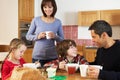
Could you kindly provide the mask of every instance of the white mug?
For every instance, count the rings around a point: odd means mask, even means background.
[[[82,64],[79,66],[80,70],[81,77],[86,77],[87,75],[87,71],[88,65]]]
[[[50,39],[50,36],[48,34],[53,31],[46,31],[46,39]]]

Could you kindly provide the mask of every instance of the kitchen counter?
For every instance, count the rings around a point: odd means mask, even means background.
[[[97,49],[99,47],[95,46],[85,46],[86,49]]]

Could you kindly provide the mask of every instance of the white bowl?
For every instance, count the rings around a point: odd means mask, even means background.
[[[68,71],[68,66],[76,67],[76,72],[79,66],[79,64],[75,63],[68,63],[65,65],[66,71]]]
[[[26,67],[33,68],[37,69],[38,66],[34,63],[27,63],[23,64],[23,67]]]

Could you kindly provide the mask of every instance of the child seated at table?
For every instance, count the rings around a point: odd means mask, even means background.
[[[10,45],[10,50],[8,54],[2,64],[1,70],[2,74],[1,72],[2,78],[2,80],[7,80],[7,77],[8,79],[11,75],[12,71],[13,70],[15,66],[22,66],[25,62],[23,58],[22,57],[22,56],[27,48],[24,42],[21,40],[17,38],[13,38],[15,39],[11,40]]]
[[[86,64],[89,64],[85,58],[83,56],[79,55],[77,49],[76,44],[74,40],[73,40],[68,39],[64,40],[58,43],[56,47],[56,48],[58,55],[58,59],[56,60],[54,60],[45,64],[44,67],[48,66],[60,68],[59,69],[65,70],[65,64],[70,63]]]
[[[10,48],[9,52],[2,64],[1,70],[2,74],[1,72],[2,76],[2,80],[46,80],[43,75],[39,73],[39,70],[30,68],[30,69],[26,67],[23,67],[23,64],[26,63],[22,57],[23,56],[25,51],[26,51],[27,47],[24,42],[20,39],[16,38],[15,38],[13,39],[12,39],[9,46]],[[37,61],[36,64],[38,64]],[[34,74],[35,72],[35,76]]]

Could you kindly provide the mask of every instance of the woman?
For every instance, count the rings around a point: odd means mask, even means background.
[[[78,53],[76,46],[76,44],[73,40],[67,39],[65,40],[61,41],[63,42],[58,43],[57,47],[57,51],[59,56],[59,58],[50,62],[49,62],[44,65],[45,67],[49,66],[56,67],[60,69],[65,70],[65,64],[70,63],[86,64],[88,64],[87,60],[82,56],[76,53]]]
[[[25,44],[22,40],[15,38],[10,42],[10,49],[9,53],[6,57],[2,65],[1,72],[2,70],[2,80],[8,80],[6,79],[10,77],[12,72],[14,68],[15,67],[19,67],[23,66],[23,65],[25,62],[23,58],[22,57],[24,53],[27,48]]]
[[[43,16],[39,16],[34,18],[31,23],[31,25],[28,32],[26,36],[27,40],[34,41],[35,41],[32,57],[32,62],[39,61],[41,63],[41,67],[42,66],[49,61],[50,61],[54,60],[58,58],[55,47],[55,42],[58,42],[63,40],[64,38],[63,32],[62,25],[60,20],[54,17],[56,13],[57,9],[56,3],[55,0],[42,0],[41,7],[43,14]],[[45,38],[47,37],[45,36],[49,36],[49,39]],[[49,33],[46,35],[46,34],[48,31]]]

